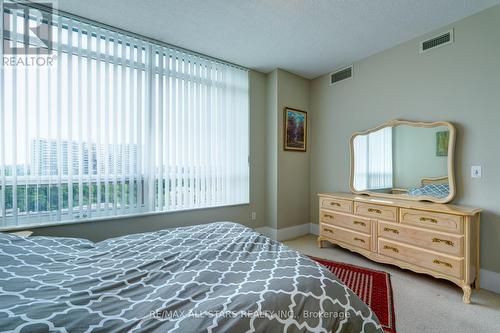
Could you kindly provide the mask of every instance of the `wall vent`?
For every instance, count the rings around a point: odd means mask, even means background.
[[[454,33],[453,29],[444,33],[440,33],[440,34],[429,39],[425,40],[420,43],[420,53],[423,53],[436,48],[450,44],[454,42]]]
[[[351,66],[348,67],[343,69],[342,69],[330,74],[330,84],[334,84],[340,81],[342,81],[348,79],[352,77],[353,71],[352,72],[353,67]]]

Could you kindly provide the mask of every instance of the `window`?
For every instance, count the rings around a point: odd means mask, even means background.
[[[6,228],[25,225],[44,224],[93,218],[249,203],[249,155],[248,72],[238,67],[169,46],[156,43],[86,21],[55,14],[45,21],[29,12],[4,7],[3,21],[8,23],[1,39],[17,47],[32,48],[36,43],[32,34],[25,34],[25,27],[44,24],[52,30],[52,54],[46,55],[2,54],[0,105],[0,226]],[[44,65],[34,65],[29,61],[42,60]]]
[[[387,127],[371,133],[367,135],[358,135],[354,141],[354,151],[356,151],[355,176],[354,188],[359,191],[370,189],[388,189],[393,187],[393,154],[392,131],[392,127]]]

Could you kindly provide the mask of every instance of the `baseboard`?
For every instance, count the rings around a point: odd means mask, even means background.
[[[255,231],[265,236],[275,240],[277,239],[277,229],[272,228],[267,226],[263,227],[261,227],[255,228]]]
[[[308,235],[310,231],[310,226],[308,222],[307,224],[303,224],[291,227],[279,229],[277,231],[277,239],[278,241],[282,241],[291,239],[306,235]]]
[[[263,227],[256,228],[255,230],[260,233],[272,239],[280,241],[288,240],[310,234],[319,235],[319,228],[318,224],[311,223],[307,223],[291,227],[279,229],[275,229],[267,226]]]
[[[317,236],[319,235],[319,224],[315,223],[310,223],[310,233]]]
[[[481,289],[484,289],[500,294],[500,273],[495,272],[483,269],[481,269],[480,272],[480,283]]]

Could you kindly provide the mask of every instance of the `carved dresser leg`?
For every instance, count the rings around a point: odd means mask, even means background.
[[[471,300],[471,286],[469,285],[464,285],[463,287],[462,285],[463,293],[464,293],[463,298],[463,302],[467,304],[470,304]]]

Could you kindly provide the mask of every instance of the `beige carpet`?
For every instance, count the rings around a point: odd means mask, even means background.
[[[469,333],[484,332],[500,332],[500,295],[485,290],[473,291],[472,296],[472,303],[468,305],[462,302],[462,292],[459,287],[449,282],[418,274],[389,265],[380,264],[370,261],[362,256],[341,248],[332,246],[321,249],[317,248],[316,236],[308,235],[297,239],[283,242],[288,246],[297,250],[304,254],[385,271],[391,274],[391,278],[394,296],[397,333],[449,332],[454,333],[465,332]]]

